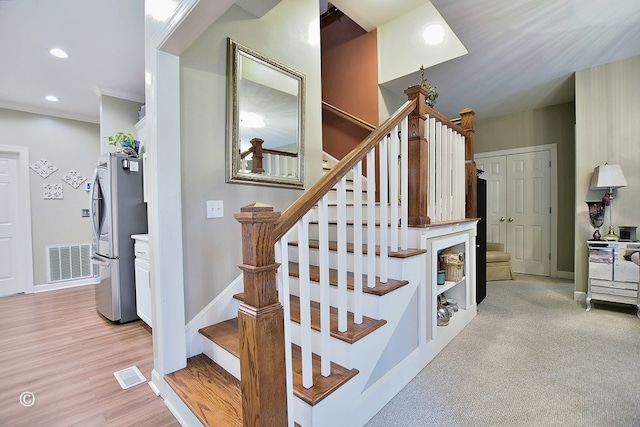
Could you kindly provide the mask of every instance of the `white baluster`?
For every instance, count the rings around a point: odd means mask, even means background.
[[[358,161],[353,170],[354,189],[353,194],[354,201],[353,206],[353,221],[354,239],[353,243],[354,251],[354,269],[353,273],[354,287],[354,323],[361,324],[363,320],[363,298],[362,289],[363,285],[362,274],[363,262],[362,247],[363,243],[362,204],[362,161]]]
[[[375,248],[376,242],[375,236],[376,232],[375,216],[375,192],[376,188],[375,159],[375,150],[372,150],[367,153],[367,286],[371,288],[375,287],[375,276],[376,278],[375,263],[376,252]]]
[[[328,196],[325,194],[318,204],[319,253],[320,287],[320,340],[321,374],[326,377],[331,374],[330,329],[330,295],[329,272],[329,243],[328,220]]]
[[[399,218],[398,205],[398,188],[399,184],[398,175],[398,163],[399,159],[398,148],[398,136],[399,128],[397,125],[391,133],[390,150],[389,160],[390,172],[389,180],[390,192],[390,244],[391,252],[398,252],[398,246],[399,230],[398,225]]]
[[[429,144],[429,152],[428,181],[427,185],[428,191],[428,215],[434,222],[437,218],[436,213],[437,202],[436,195],[436,188],[437,183],[436,164],[439,163],[437,156],[437,151],[436,149],[437,145],[435,133],[435,128],[436,118],[430,117],[426,120],[428,132],[425,133],[427,136]]]
[[[347,245],[346,208],[346,176],[341,179],[337,186],[338,193],[337,198],[337,255],[338,261],[337,265],[338,273],[338,302],[337,306],[338,312],[338,332],[347,332],[347,300],[348,296],[347,283],[347,253],[346,249]]]
[[[465,186],[466,172],[465,149],[465,140],[464,135],[458,134],[459,156],[460,160],[459,161],[460,166],[459,175],[459,187],[457,193],[461,198],[459,204],[458,218],[465,218],[466,213],[465,208],[465,200],[463,196],[466,191]]]
[[[436,217],[431,219],[437,222],[442,221],[442,194],[443,186],[442,179],[443,157],[441,134],[441,123],[436,121],[435,125],[434,140],[436,153],[435,166],[435,180],[434,184],[436,205],[434,215]]]
[[[276,252],[276,261],[280,263],[277,276],[278,290],[279,299],[283,307],[284,323],[285,362],[286,370],[286,378],[288,421],[289,427],[294,426],[294,407],[292,355],[291,338],[290,301],[289,297],[290,293],[288,245],[288,240],[286,234],[275,244]]]
[[[387,136],[380,141],[379,148],[379,164],[380,196],[379,205],[380,215],[379,238],[380,255],[379,256],[379,272],[380,282],[387,283],[388,279],[388,166],[388,153],[387,149],[388,145]]]
[[[302,381],[303,387],[308,388],[313,387],[312,356],[312,343],[311,322],[310,299],[309,258],[308,235],[308,216],[306,213],[298,223],[298,242],[299,276],[300,323],[301,335],[302,367]]]
[[[443,154],[444,154],[442,175],[444,187],[443,190],[443,220],[450,220],[450,210],[451,178],[451,154],[448,130],[446,126],[441,126],[441,136],[443,144]]]
[[[402,199],[401,208],[401,248],[405,250],[408,248],[408,117],[406,117],[402,120],[401,127],[401,142],[400,146],[401,150],[401,195]]]
[[[263,161],[262,166],[265,174],[268,175],[272,175],[273,171],[272,172],[273,169],[271,163],[271,155],[267,153],[263,153]]]

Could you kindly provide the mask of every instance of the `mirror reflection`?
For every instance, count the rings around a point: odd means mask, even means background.
[[[228,91],[229,117],[228,130],[230,136],[228,146],[230,153],[228,157],[229,181],[251,182],[271,185],[303,187],[303,135],[302,128],[304,97],[304,75],[229,39],[229,86]]]

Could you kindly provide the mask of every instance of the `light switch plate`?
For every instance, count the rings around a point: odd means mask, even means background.
[[[223,200],[210,201],[206,201],[206,210],[207,218],[220,218],[224,217],[223,204]]]

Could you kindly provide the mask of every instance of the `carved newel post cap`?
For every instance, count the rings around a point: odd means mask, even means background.
[[[273,211],[273,207],[269,205],[260,202],[256,202],[240,208],[241,212],[266,212]]]
[[[240,222],[275,222],[280,217],[281,213],[279,212],[274,212],[274,208],[272,206],[258,202],[241,207],[240,212],[233,215],[235,219]]]

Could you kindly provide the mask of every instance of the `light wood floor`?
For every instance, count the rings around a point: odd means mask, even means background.
[[[69,289],[0,298],[0,426],[45,426],[49,427],[88,426],[180,426],[160,398],[156,396],[146,383],[122,391],[112,372],[136,365],[149,381],[153,366],[151,329],[140,320],[123,325],[110,323],[98,313],[95,306],[94,285]],[[32,392],[36,402],[30,407],[21,406],[20,397],[23,392]]]

